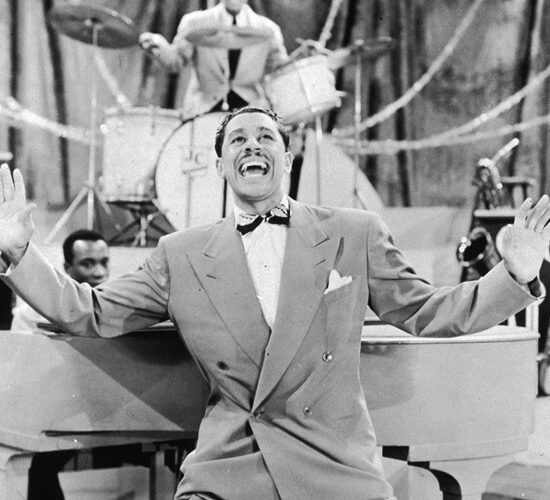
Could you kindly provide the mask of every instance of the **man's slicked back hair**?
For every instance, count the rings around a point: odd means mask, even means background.
[[[268,109],[257,107],[248,106],[243,108],[238,109],[231,112],[225,116],[216,131],[215,140],[215,151],[218,158],[221,158],[222,154],[222,147],[225,136],[225,131],[228,124],[233,118],[242,114],[251,113],[259,113],[264,114],[270,117],[276,125],[285,147],[285,151],[288,151],[289,147],[289,136],[281,119],[276,113]]]

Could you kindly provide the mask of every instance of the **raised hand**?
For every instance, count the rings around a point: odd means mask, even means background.
[[[35,205],[27,203],[23,178],[19,170],[14,170],[13,180],[8,165],[4,164],[0,168],[0,251],[6,255],[13,264],[18,263],[26,248],[34,231],[34,225],[32,219],[31,213]]]
[[[505,229],[500,250],[506,269],[513,275],[519,283],[525,284],[534,279],[538,274],[544,257],[550,243],[550,227],[548,223],[550,219],[550,198],[544,194],[533,208],[531,208],[532,203],[530,199],[525,200],[519,208],[515,217],[513,225],[508,225]]]

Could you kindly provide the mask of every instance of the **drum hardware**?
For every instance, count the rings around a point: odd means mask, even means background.
[[[356,167],[353,171],[353,184],[352,207],[357,209],[357,197],[358,177],[360,165],[360,139],[362,115],[362,75],[363,65],[362,48],[364,44],[363,40],[358,40],[354,42],[354,50],[349,52],[355,57],[354,84],[354,112],[353,116],[354,122],[354,160]]]
[[[322,171],[321,166],[321,143],[323,135],[321,117],[316,115],[315,120],[315,140],[316,148],[315,146],[316,160],[317,169],[316,182],[316,204],[319,205],[321,204],[321,188],[322,184],[321,179],[322,175],[321,174]]]
[[[88,44],[92,45],[94,53],[98,52],[99,47],[114,48],[122,48],[137,44],[138,35],[131,20],[109,9],[102,7],[76,3],[57,6],[50,10],[48,17],[49,21],[55,29],[69,37]],[[63,215],[46,238],[44,243],[49,244],[85,198],[87,205],[87,228],[93,228],[94,216],[94,205],[96,198],[105,210],[107,214],[112,215],[109,207],[104,204],[96,188],[96,178],[95,173],[96,165],[97,141],[97,71],[94,66],[91,79],[90,116],[90,141],[88,163],[88,180],[71,203]]]
[[[149,229],[155,229],[161,236],[167,232],[161,227],[155,224],[155,220],[164,213],[159,209],[155,200],[148,200],[129,202],[131,201],[122,201],[118,202],[113,200],[110,203],[123,209],[129,212],[132,217],[132,221],[122,228],[117,230],[117,234],[109,240],[108,244],[115,245],[122,245],[130,243],[130,246],[145,247],[148,241],[156,241],[156,239],[148,238]],[[126,238],[126,235],[130,235],[137,227],[137,231],[133,237]]]
[[[115,11],[104,7],[76,2],[72,2],[52,8],[48,16],[50,24],[58,31],[73,39],[102,48],[127,48],[138,44],[139,35],[131,20]]]
[[[303,58],[310,57],[316,55],[323,55],[327,56],[332,52],[325,48],[322,44],[317,41],[309,39],[295,38],[296,42],[300,45],[289,55],[289,62],[291,62]]]
[[[189,227],[191,222],[192,208],[191,201],[193,193],[193,186],[194,178],[198,175],[206,175],[206,170],[209,166],[205,163],[197,163],[194,167],[182,161],[181,170],[182,175],[186,178],[187,191],[186,195],[187,203],[185,215],[185,227]],[[188,161],[191,161],[191,154],[188,158]],[[226,189],[226,185],[224,182],[224,190]]]
[[[328,52],[327,57],[328,66],[330,70],[335,71],[350,64],[356,64],[358,56],[363,61],[367,61],[371,62],[386,54],[395,47],[395,41],[389,37],[381,37],[376,39],[358,40],[347,47],[341,48]]]
[[[195,45],[208,47],[230,49],[239,49],[267,41],[271,38],[272,34],[268,31],[259,28],[249,27],[241,27],[234,25],[228,26],[218,26],[203,28],[198,28],[188,33],[185,37],[189,42]]]

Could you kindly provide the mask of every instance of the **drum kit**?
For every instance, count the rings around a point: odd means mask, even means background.
[[[104,202],[129,209],[135,220],[120,230],[115,243],[136,226],[138,230],[131,244],[146,246],[148,228],[160,230],[153,221],[162,214],[175,229],[211,222],[226,214],[228,202],[223,183],[216,173],[213,145],[216,128],[224,116],[223,112],[207,113],[183,120],[180,111],[146,107],[119,107],[106,109],[100,128],[98,121],[97,78],[95,69],[91,77],[90,138],[87,181],[45,240],[50,242],[83,201],[87,201],[87,226],[93,227],[94,203],[98,201],[109,215],[110,209]],[[392,39],[375,39],[333,51],[313,50],[304,58],[301,50],[295,51],[285,65],[265,77],[263,88],[268,101],[290,131],[302,130],[313,121],[318,143],[322,134],[321,119],[324,114],[341,105],[341,93],[336,90],[333,72],[352,64],[356,64],[354,121],[358,129],[361,118],[361,66],[364,61],[373,61],[390,50],[393,44]],[[48,19],[55,30],[75,40],[92,45],[95,51],[104,48],[122,49],[139,45],[139,34],[131,20],[108,8],[77,3],[69,3],[51,8]],[[268,40],[269,34],[259,29],[230,26],[197,30],[186,37],[195,45],[239,49]],[[100,129],[102,133],[102,161],[101,190],[96,180],[96,164]],[[316,182],[320,184],[320,171]]]

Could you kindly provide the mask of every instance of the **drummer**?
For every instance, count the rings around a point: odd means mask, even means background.
[[[271,20],[254,12],[247,4],[247,0],[223,0],[214,7],[201,11],[192,12],[183,16],[179,24],[177,34],[171,44],[161,34],[145,32],[140,37],[140,45],[160,60],[162,64],[175,72],[190,64],[194,70],[188,85],[183,107],[184,116],[188,117],[214,111],[223,111],[239,108],[250,104],[263,106],[267,105],[261,84],[264,76],[289,60],[280,28]]]

